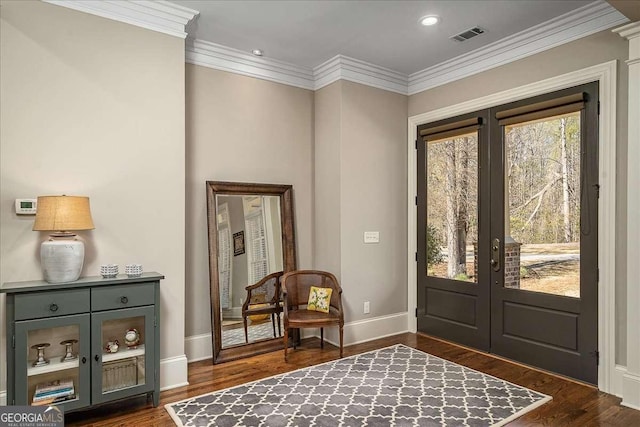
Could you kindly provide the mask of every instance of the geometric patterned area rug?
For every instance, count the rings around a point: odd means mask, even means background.
[[[500,426],[549,401],[551,397],[403,345],[394,346],[348,357],[176,402],[164,406],[178,426],[429,426]]]

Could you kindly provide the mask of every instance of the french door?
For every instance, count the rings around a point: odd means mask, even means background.
[[[598,93],[596,82],[436,122],[418,126],[418,263],[418,331],[423,332],[591,383],[597,383],[597,297]]]

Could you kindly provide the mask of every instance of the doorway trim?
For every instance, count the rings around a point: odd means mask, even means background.
[[[417,318],[412,315],[417,306],[416,284],[417,278],[415,255],[417,251],[417,207],[415,203],[417,192],[417,155],[415,147],[416,131],[418,125],[459,115],[595,81],[599,81],[600,114],[599,119],[599,182],[601,191],[598,203],[598,259],[600,276],[598,294],[598,348],[600,356],[600,365],[598,371],[598,388],[602,391],[614,394],[619,391],[614,389],[616,372],[615,355],[616,344],[615,293],[615,240],[609,236],[615,236],[616,224],[615,206],[616,200],[616,80],[617,60],[611,61],[497,93],[419,114],[408,118],[407,165],[408,169],[407,194],[408,230],[407,269],[407,290],[408,330],[415,333],[417,329]]]

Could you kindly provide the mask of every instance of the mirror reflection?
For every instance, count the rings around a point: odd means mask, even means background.
[[[254,194],[240,195],[223,195],[217,194],[216,199],[218,246],[218,272],[221,325],[221,347],[225,348],[268,340],[282,336],[280,286],[279,279],[284,269],[283,262],[283,243],[280,196]]]

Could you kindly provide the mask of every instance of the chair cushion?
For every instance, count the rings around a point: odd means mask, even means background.
[[[310,288],[308,301],[307,310],[317,311],[325,313],[329,313],[330,299],[331,301],[332,288],[326,288],[311,286]]]
[[[299,325],[305,327],[321,327],[325,325],[338,324],[340,323],[340,316],[333,310],[327,313],[301,309],[303,310],[288,310],[288,319],[289,327],[295,328]]]
[[[265,320],[269,318],[269,313],[275,311],[273,305],[265,303],[266,304],[258,304],[250,305],[248,309],[246,310],[245,314],[248,314],[249,319],[253,322],[256,322],[261,320]],[[256,314],[250,314],[254,312]]]
[[[246,310],[244,311],[244,315],[248,315],[249,319],[253,322],[257,322],[263,320],[269,319],[269,313],[273,312],[272,305],[266,302],[266,297],[264,293],[258,293],[252,295],[250,300],[250,304]]]

